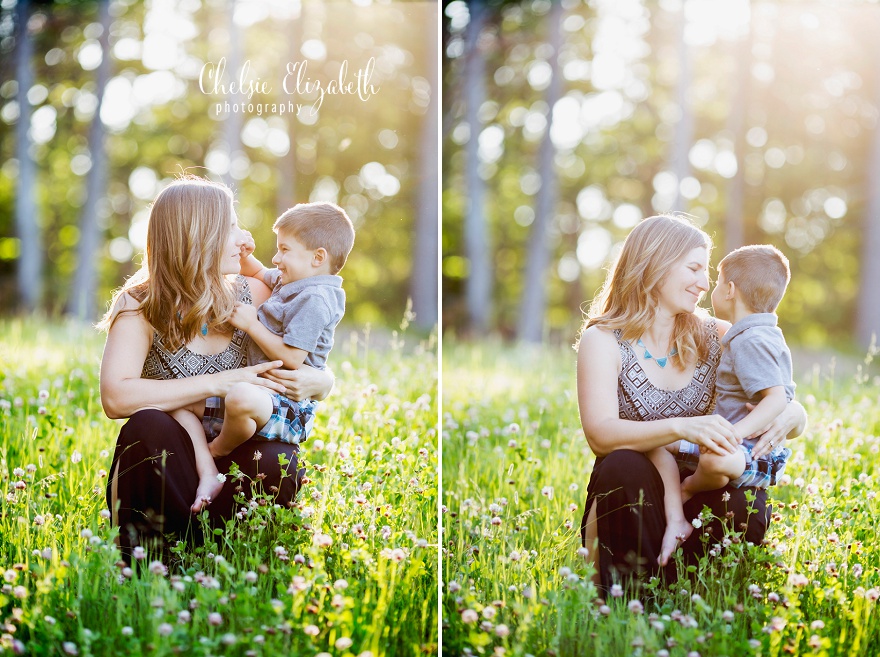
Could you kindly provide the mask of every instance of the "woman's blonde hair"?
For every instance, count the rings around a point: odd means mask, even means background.
[[[233,194],[227,185],[188,175],[177,179],[159,193],[150,209],[145,257],[141,269],[114,293],[108,312],[97,326],[107,331],[121,312],[141,312],[167,346],[176,349],[194,339],[205,323],[215,330],[230,331],[228,321],[234,309],[236,298],[235,284],[222,273],[222,259],[229,256],[226,251],[233,215]],[[120,298],[126,293],[141,304],[138,309],[117,308]]]
[[[683,217],[676,215],[661,215],[647,218],[634,228],[627,237],[617,258],[610,270],[599,294],[593,300],[580,333],[594,325],[609,330],[620,329],[622,339],[632,341],[641,337],[654,321],[658,306],[659,289],[672,265],[682,259],[690,251],[700,246],[711,252],[712,244],[710,237]],[[697,313],[681,313],[676,315],[672,338],[677,354],[669,359],[677,368],[684,369],[686,365],[708,357],[708,334],[705,328],[705,312],[698,309]]]

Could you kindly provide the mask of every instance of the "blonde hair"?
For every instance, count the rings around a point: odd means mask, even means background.
[[[695,248],[702,247],[711,252],[712,244],[710,237],[681,216],[661,215],[646,218],[630,232],[599,293],[592,301],[581,332],[594,325],[609,330],[621,329],[622,339],[630,341],[637,339],[652,325],[657,311],[659,289],[671,266]],[[708,357],[708,334],[705,327],[705,312],[681,313],[676,316],[671,340],[678,353],[669,359],[679,369],[684,369],[685,365]]]
[[[727,282],[733,282],[745,303],[754,313],[771,313],[775,311],[783,297],[790,279],[789,260],[777,249],[771,245],[751,245],[742,247],[728,254],[719,264],[719,271]]]
[[[234,198],[227,185],[188,175],[177,179],[159,193],[150,209],[145,257],[140,270],[115,292],[107,313],[97,327],[108,331],[121,312],[141,312],[167,346],[175,349],[192,341],[206,322],[212,329],[229,332],[228,323],[236,301],[235,284],[222,273],[222,262],[231,228]],[[140,303],[139,309],[117,309],[118,302],[125,293]]]
[[[309,250],[324,248],[330,257],[331,274],[337,274],[343,267],[354,244],[355,233],[351,220],[341,207],[330,203],[301,203],[287,210],[274,222],[273,229],[278,233],[282,232],[293,237]]]

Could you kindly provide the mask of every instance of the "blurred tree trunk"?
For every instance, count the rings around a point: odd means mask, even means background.
[[[70,297],[70,312],[80,320],[93,320],[96,312],[96,299],[97,277],[101,233],[98,212],[99,201],[104,197],[107,185],[107,155],[104,142],[105,132],[100,115],[106,85],[109,79],[111,55],[109,45],[109,36],[111,19],[109,10],[110,0],[99,0],[99,15],[102,31],[99,41],[102,51],[102,59],[96,74],[96,94],[98,102],[89,130],[88,145],[91,163],[87,179],[87,195],[80,221],[80,237],[78,245],[77,265]]]
[[[19,115],[16,125],[16,157],[18,164],[18,174],[15,192],[15,222],[20,244],[20,249],[17,264],[17,282],[19,302],[22,309],[29,312],[36,310],[40,302],[43,270],[43,258],[36,193],[37,167],[31,152],[31,140],[29,132],[32,110],[27,94],[34,82],[33,55],[33,43],[28,30],[28,23],[32,13],[31,0],[18,0],[15,7],[16,40],[15,47],[15,75],[18,87],[16,99],[19,107]]]
[[[466,148],[466,193],[468,201],[464,221],[465,252],[469,267],[469,273],[466,283],[466,303],[471,330],[478,334],[488,330],[491,313],[491,265],[492,257],[487,238],[487,222],[485,214],[485,183],[479,174],[478,141],[481,132],[480,109],[486,99],[485,80],[485,59],[479,43],[488,12],[485,0],[473,0],[469,3],[470,19],[465,32],[465,70],[463,83],[466,106],[466,119],[470,132]]]
[[[553,123],[553,109],[561,97],[562,83],[559,67],[559,51],[562,45],[561,26],[563,13],[562,0],[553,0],[548,19],[549,36],[548,40],[554,51],[549,62],[551,69],[551,79],[545,94],[545,101],[548,107],[548,116],[546,128],[539,152],[539,166],[541,185],[536,198],[536,210],[527,249],[527,260],[518,325],[518,337],[522,342],[541,343],[547,304],[548,266],[551,255],[551,247],[549,230],[555,214],[558,182],[554,164],[555,148],[551,138],[551,130]]]
[[[745,156],[747,148],[746,135],[748,128],[747,121],[750,93],[752,36],[751,13],[746,28],[746,33],[742,35],[735,50],[736,55],[737,75],[736,86],[730,104],[728,119],[728,128],[733,135],[737,170],[728,187],[728,199],[725,220],[725,253],[729,253],[745,244],[744,218],[745,194]]]
[[[423,329],[431,329],[438,321],[438,172],[438,122],[439,118],[438,95],[439,86],[436,29],[429,28],[426,35],[427,69],[426,75],[431,89],[431,97],[423,123],[420,148],[420,176],[413,264],[413,272],[410,284],[410,294],[415,315],[414,324]]]
[[[231,110],[223,123],[223,140],[226,145],[229,158],[229,171],[221,177],[227,185],[232,185],[234,179],[231,173],[235,159],[243,155],[241,140],[244,112]],[[225,69],[233,76],[237,76],[243,64],[243,55],[242,34],[235,22],[236,0],[228,0],[229,10],[229,35],[230,47]],[[227,100],[231,106],[242,103],[245,98],[243,94],[229,93]]]
[[[672,169],[676,177],[677,187],[675,198],[671,210],[678,211],[685,211],[680,185],[682,180],[690,175],[689,152],[692,145],[694,126],[693,112],[688,99],[689,89],[691,82],[690,54],[685,38],[686,16],[685,7],[688,0],[684,0],[682,4],[678,45],[679,49],[679,75],[676,87],[676,99],[680,112],[679,120],[676,126],[672,152]]]
[[[857,317],[856,335],[859,343],[866,350],[875,338],[880,338],[880,121],[875,126],[870,151],[866,183],[867,191],[867,200],[862,233],[863,250],[860,263],[861,267]],[[874,103],[880,102],[880,66],[874,70]],[[875,42],[872,49],[876,53],[880,52],[880,44]]]
[[[299,198],[297,194],[297,166],[296,143],[297,120],[295,112],[288,112],[287,117],[287,132],[290,144],[290,151],[279,161],[279,177],[276,195],[276,215],[280,215],[295,204]],[[305,4],[300,4],[300,16],[292,20],[288,38],[289,47],[288,62],[296,62],[300,59],[301,26],[304,22]]]

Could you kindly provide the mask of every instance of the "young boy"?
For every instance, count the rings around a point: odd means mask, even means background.
[[[652,454],[666,460],[662,468],[658,466],[666,489],[665,506],[668,514],[699,492],[727,486],[765,488],[776,483],[792,450],[771,443],[769,453],[756,459],[751,456],[759,438],[751,438],[769,425],[794,397],[791,356],[774,314],[790,279],[789,263],[785,256],[771,245],[744,246],[727,255],[719,265],[719,278],[711,298],[716,317],[733,323],[722,340],[723,351],[717,372],[715,412],[731,422],[741,443],[735,453],[721,456],[711,452],[702,453],[698,446],[683,440],[665,447],[670,456]],[[677,479],[666,481],[677,473],[669,468],[671,455],[687,470],[694,472],[680,483]],[[661,565],[676,546],[672,543],[661,548]],[[755,405],[750,413],[746,403]]]
[[[258,310],[250,305],[238,304],[230,322],[250,336],[248,365],[280,359],[286,369],[297,369],[304,364],[322,370],[333,344],[334,330],[344,313],[345,297],[339,273],[354,243],[354,228],[344,210],[330,203],[297,204],[277,218],[273,228],[277,235],[277,252],[272,261],[277,268],[268,270],[251,254],[243,264],[241,274],[260,278],[274,291]],[[312,428],[317,401],[309,400],[297,402],[258,386],[241,382],[231,388],[221,408],[208,403],[201,423],[187,410],[176,411],[173,415],[191,435],[216,422],[218,413],[223,413],[222,430],[208,446],[211,460],[203,453],[205,442],[194,439],[200,482],[192,511],[199,512],[223,486],[212,459],[225,456],[251,437],[297,444],[305,440]]]

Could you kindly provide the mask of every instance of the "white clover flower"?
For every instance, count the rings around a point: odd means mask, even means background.
[[[465,609],[461,614],[461,619],[463,623],[468,624],[472,624],[476,623],[479,617],[476,611],[472,609]]]
[[[509,635],[510,631],[507,625],[503,624],[500,624],[495,627],[495,634],[503,639]]]
[[[309,636],[316,636],[321,632],[317,626],[311,624],[305,626],[303,630],[304,633]]]
[[[353,645],[353,640],[348,637],[341,637],[335,641],[334,646],[339,650],[345,650]]]
[[[82,460],[83,456],[82,455],[78,450],[74,450],[72,454],[71,455],[70,459],[73,464],[78,463]]]
[[[217,612],[211,612],[208,616],[208,621],[210,625],[214,626],[218,626],[222,624],[223,620],[221,614]]]

